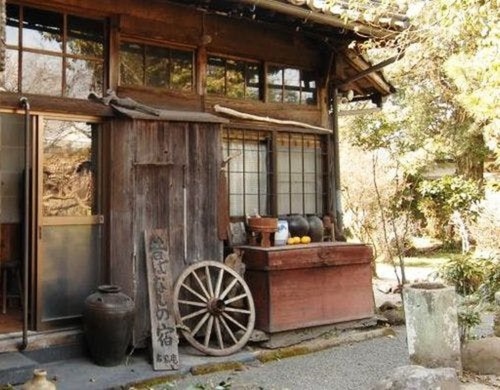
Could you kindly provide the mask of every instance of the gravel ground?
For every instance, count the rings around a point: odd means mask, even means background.
[[[238,390],[338,390],[366,390],[396,367],[409,364],[405,327],[396,327],[396,337],[385,337],[332,348],[320,352],[285,359],[264,364],[257,362],[248,363],[242,371],[220,372],[208,375],[194,376],[190,375],[174,383],[155,386],[155,390],[171,389],[182,390],[221,390],[225,389]],[[378,267],[379,278],[374,281],[374,295],[377,307],[385,301],[401,304],[401,294],[388,291],[398,285],[391,266],[382,265]],[[496,389],[500,387],[497,377],[490,378],[465,375],[462,379],[462,389],[472,390]],[[432,268],[408,267],[407,276],[410,281],[433,280]],[[483,324],[474,331],[481,338],[492,334],[492,314],[486,314],[483,319]],[[493,384],[489,387],[486,383]]]
[[[166,389],[215,389],[217,385],[223,381],[231,384],[230,390],[252,390],[256,389],[275,390],[295,389],[308,390],[367,390],[390,370],[395,367],[408,364],[404,327],[397,329],[397,337],[385,337],[337,347],[315,353],[281,360],[264,364],[256,363],[249,364],[246,370],[234,372],[225,372],[200,376],[190,376],[171,385],[156,386],[155,390]]]

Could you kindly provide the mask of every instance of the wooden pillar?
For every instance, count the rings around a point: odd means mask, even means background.
[[[5,46],[6,34],[6,1],[4,0],[0,0],[0,72],[3,72],[5,69],[5,64],[6,50]]]

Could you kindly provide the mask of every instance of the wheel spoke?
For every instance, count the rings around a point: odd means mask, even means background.
[[[233,280],[220,296],[219,299],[224,299],[224,298],[232,289],[236,284],[238,281],[238,279],[234,278]]]
[[[243,330],[246,331],[247,328],[241,324],[236,320],[230,316],[225,312],[223,312],[222,315],[230,321],[236,325]]]
[[[245,293],[242,294],[226,300],[224,302],[225,305],[229,305],[229,304],[239,300],[247,297],[247,294]]]
[[[182,322],[183,322],[188,319],[193,318],[207,312],[208,310],[205,308],[204,308],[197,311],[185,316],[181,318]]]
[[[179,303],[182,304],[191,306],[202,307],[206,307],[206,303],[197,302],[193,301],[182,300],[178,300]]]
[[[186,289],[201,300],[203,302],[207,302],[207,299],[195,291],[190,287],[187,285],[183,283],[182,286],[183,287]]]
[[[224,344],[222,335],[221,330],[219,319],[216,316],[215,321],[215,325],[216,333],[219,344],[220,349],[224,349]]]
[[[220,268],[218,277],[215,292],[215,297],[218,297],[220,293],[223,279],[224,269],[222,268]]]
[[[175,285],[173,295],[173,309],[176,321],[187,342],[196,349],[206,354],[214,356],[225,356],[241,349],[250,338],[255,322],[255,309],[251,292],[242,276],[223,263],[216,261],[207,260],[192,264],[185,269],[178,278]]]
[[[210,315],[211,314],[207,312],[204,316],[196,326],[193,330],[192,332],[191,330],[191,335],[194,337],[201,328],[205,322],[206,322]]]
[[[206,330],[205,335],[204,342],[204,346],[207,347],[209,346],[209,343],[212,331],[213,326],[214,318],[213,316],[210,316],[208,321]]]
[[[210,295],[207,291],[205,287],[199,277],[196,272],[193,272],[192,274],[205,295],[207,299],[210,299]]]
[[[247,314],[251,314],[251,311],[249,310],[234,308],[230,307],[226,307],[225,310],[226,311],[240,313]]]
[[[208,288],[210,295],[211,298],[214,297],[214,293],[211,276],[210,273],[209,268],[207,265],[205,268],[205,273],[207,281]]]
[[[236,344],[238,341],[235,336],[234,334],[223,317],[219,317],[226,331],[227,331],[234,342]]]

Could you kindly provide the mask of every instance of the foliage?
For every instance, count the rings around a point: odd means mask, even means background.
[[[451,257],[449,261],[438,268],[437,276],[442,279],[447,283],[454,286],[460,295],[465,296],[472,294],[477,291],[483,282],[484,276],[483,261],[474,258],[470,255],[464,254],[466,255],[458,255]]]
[[[368,0],[350,0],[351,11],[368,12],[380,15],[386,14],[398,6],[407,4],[398,11],[411,16],[411,27],[399,34],[366,40],[360,47],[371,57],[386,58],[398,53],[401,60],[386,69],[388,77],[400,92],[391,98],[392,103],[400,108],[396,117],[391,110],[382,113],[400,136],[408,141],[413,150],[422,149],[435,158],[450,158],[457,162],[458,173],[470,178],[481,179],[484,159],[488,152],[484,143],[495,151],[499,151],[500,129],[500,75],[500,61],[499,52],[500,24],[496,1],[473,0],[455,1],[445,0],[406,2],[383,0],[378,7]]]
[[[395,267],[401,267],[402,282],[405,282],[405,276],[403,259],[410,232],[414,232],[410,214],[413,202],[411,184],[408,180],[408,176],[401,176],[401,166],[397,160],[390,157],[391,150],[382,149],[377,142],[377,137],[372,137],[370,131],[367,131],[354,141],[357,147],[343,145],[344,148],[349,148],[348,158],[349,162],[343,161],[345,154],[341,154],[344,176],[350,179],[343,182],[343,199],[347,213],[346,224],[356,239],[373,244],[375,255],[382,258],[390,263]],[[374,132],[383,131],[383,126],[373,126]],[[355,137],[360,134],[350,133]],[[358,164],[353,164],[353,159]]]
[[[471,296],[460,299],[457,312],[458,318],[459,332],[459,336],[462,343],[472,338],[471,333],[472,329],[477,326],[481,323],[481,311],[483,310],[483,306],[480,302],[476,302],[475,297],[469,297]]]
[[[489,257],[500,254],[500,240],[498,239],[500,236],[500,210],[498,206],[500,199],[500,191],[493,191],[487,186],[485,190],[485,199],[479,204],[479,212],[476,218],[468,224],[471,234],[475,241],[476,248],[480,249],[482,257]]]
[[[458,212],[461,217],[472,217],[477,216],[477,208],[474,208],[482,198],[483,194],[477,183],[472,180],[465,179],[459,176],[446,176],[435,180],[422,180],[417,188],[420,195],[418,207],[422,211],[430,226],[430,232],[434,237],[449,241],[453,239],[445,228],[449,223],[454,212]]]
[[[482,260],[483,270],[484,275],[483,280],[478,290],[479,294],[482,298],[484,300],[488,302],[493,302],[494,300],[495,293],[500,290],[500,258],[490,258]]]

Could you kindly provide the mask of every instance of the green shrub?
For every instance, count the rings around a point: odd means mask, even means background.
[[[452,257],[449,261],[441,266],[437,272],[437,276],[444,280],[448,284],[455,286],[457,292],[463,296],[469,295],[477,291],[483,283],[485,275],[484,272],[484,265],[482,261],[473,258],[469,255],[457,255]]]
[[[457,176],[446,176],[435,180],[424,180],[420,182],[417,189],[420,196],[418,206],[425,217],[427,222],[427,227],[431,235],[444,241],[453,241],[453,237],[452,230],[447,229],[452,215],[455,211],[459,212],[462,217],[466,219],[477,217],[477,211],[473,206],[477,205],[483,197],[483,193],[480,187],[476,182]]]
[[[482,298],[486,301],[492,303],[494,300],[494,296],[497,291],[500,291],[500,260],[498,259],[491,258],[480,261],[483,268],[483,280],[479,288],[479,292]]]
[[[459,300],[458,311],[458,316],[459,334],[461,342],[464,342],[472,338],[471,332],[474,327],[478,326],[481,322],[481,311],[485,308],[483,308],[482,304],[474,301],[474,297],[470,296]]]

